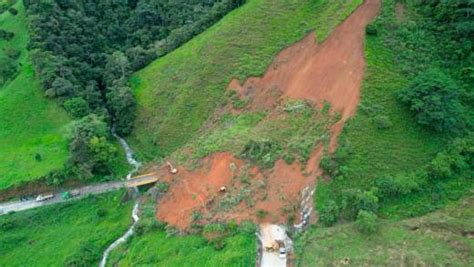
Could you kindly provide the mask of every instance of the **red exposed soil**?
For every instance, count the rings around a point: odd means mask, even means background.
[[[237,91],[240,97],[249,99],[249,109],[254,110],[275,108],[282,99],[288,98],[309,100],[320,106],[325,101],[329,102],[333,110],[341,113],[341,120],[334,124],[331,130],[329,152],[334,152],[337,145],[337,138],[346,120],[355,114],[359,102],[361,83],[363,78],[365,63],[363,54],[365,27],[377,14],[381,5],[381,0],[366,0],[345,22],[340,25],[322,45],[317,44],[313,33],[299,42],[280,52],[263,77],[250,77],[242,86],[234,79],[229,85],[229,89]],[[181,168],[179,174],[173,177],[166,175],[171,184],[169,193],[160,201],[157,213],[158,218],[183,229],[191,225],[191,214],[195,209],[203,213],[205,220],[250,219],[258,220],[255,213],[259,210],[264,210],[269,213],[262,221],[282,224],[300,201],[300,192],[307,186],[313,187],[316,179],[320,174],[319,162],[323,153],[322,145],[318,145],[305,167],[296,162],[291,165],[286,164],[283,160],[278,160],[273,169],[264,171],[254,168],[250,171],[251,185],[260,180],[265,181],[266,187],[252,194],[256,204],[249,209],[243,202],[230,212],[211,212],[216,206],[214,202],[224,197],[217,192],[222,185],[231,189],[241,186],[235,178],[245,163],[228,153],[217,153],[203,160],[204,168],[191,172]],[[233,163],[237,169],[230,170]]]
[[[229,153],[217,153],[203,160],[203,166],[197,171],[191,172],[182,167],[178,168],[178,174],[174,176],[168,172],[168,170],[165,166],[160,172],[165,181],[170,182],[170,190],[159,203],[159,207],[157,211],[157,218],[183,229],[191,223],[192,219],[191,217],[193,210],[206,209],[206,204],[219,190],[223,186],[229,185],[234,174],[230,167],[232,162],[239,167],[242,163],[238,161]]]

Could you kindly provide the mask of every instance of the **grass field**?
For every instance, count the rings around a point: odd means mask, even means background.
[[[298,266],[340,266],[345,258],[349,258],[349,266],[409,266],[472,266],[474,262],[474,240],[472,236],[474,229],[474,208],[474,198],[472,196],[452,204],[441,210],[419,218],[412,219],[395,222],[387,221],[381,221],[377,232],[370,236],[359,233],[352,223],[329,228],[314,228],[305,233],[297,242],[297,258]]]
[[[246,228],[242,226],[228,227],[228,234],[224,237],[223,242],[224,246],[218,250],[213,243],[209,243],[203,235],[196,234],[178,235],[168,228],[158,226],[155,216],[155,202],[150,199],[142,204],[140,208],[141,212],[141,217],[135,234],[130,241],[116,248],[110,255],[107,266],[254,266],[256,257],[256,247],[255,228],[252,224]]]
[[[133,202],[120,203],[124,192],[120,191],[96,196],[92,196],[82,200],[68,202],[18,213],[0,216],[0,266],[63,266],[76,260],[76,265],[67,266],[88,266],[97,265],[103,251],[111,242],[124,233],[131,223],[130,216]]]
[[[448,136],[429,130],[416,123],[411,113],[398,102],[396,93],[408,86],[410,76],[403,72],[403,68],[408,69],[418,67],[419,62],[414,59],[410,61],[403,60],[396,62],[396,53],[397,49],[408,53],[412,51],[405,47],[397,47],[398,42],[403,44],[404,40],[400,40],[404,25],[418,21],[408,21],[409,10],[405,11],[405,21],[398,21],[395,14],[396,1],[384,1],[381,16],[378,20],[378,35],[366,35],[365,53],[367,65],[362,91],[361,101],[356,117],[347,123],[339,140],[340,147],[338,153],[346,155],[338,164],[339,175],[329,182],[321,181],[318,185],[315,199],[316,205],[320,211],[327,203],[329,198],[347,189],[356,189],[369,190],[373,185],[375,178],[390,175],[407,175],[412,176],[414,172],[422,170],[432,160],[436,154],[444,149],[449,138]],[[469,177],[458,177],[450,180],[432,182],[418,192],[381,203],[379,215],[388,218],[403,218],[421,215],[439,208],[453,200],[458,199],[467,193],[473,187]],[[439,53],[436,44],[432,43],[433,38],[415,40],[422,49],[416,51],[422,59]],[[381,116],[387,118],[390,123],[389,127],[380,127],[378,121]],[[423,35],[428,37],[431,33],[425,31]],[[390,29],[380,25],[392,25]]]
[[[190,140],[217,107],[225,98],[224,94],[226,86],[234,77],[244,81],[247,77],[261,75],[271,62],[273,58],[280,50],[304,37],[310,30],[316,29],[318,40],[323,40],[335,26],[350,14],[362,1],[339,0],[335,1],[320,0],[314,1],[294,1],[250,0],[246,4],[230,13],[209,29],[173,52],[159,59],[134,75],[131,80],[139,105],[139,110],[134,131],[129,139],[133,147],[146,159],[166,156]]]
[[[39,83],[35,77],[33,68],[26,47],[28,36],[24,8],[21,0],[15,6],[20,13],[13,17],[8,11],[0,15],[0,29],[4,29],[15,33],[15,37],[10,41],[0,40],[0,57],[4,52],[3,47],[11,46],[21,51],[19,61],[21,65],[18,75],[0,89],[0,147],[0,190],[22,182],[31,180],[44,175],[53,170],[62,168],[68,154],[67,147],[67,141],[64,133],[65,127],[71,120],[63,109],[54,103],[44,98]],[[36,153],[42,157],[40,161],[35,159]]]
[[[144,266],[148,265],[153,266],[254,266],[256,255],[256,239],[254,234],[239,234],[227,238],[225,247],[221,250],[216,250],[213,245],[207,243],[207,240],[201,236],[193,235],[167,237],[166,231],[156,231],[139,237],[134,237],[127,247],[119,247],[116,251],[112,252],[108,266],[113,266],[113,263],[118,263],[119,266]]]

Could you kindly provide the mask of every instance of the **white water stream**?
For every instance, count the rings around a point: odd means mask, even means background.
[[[101,267],[105,267],[108,257],[111,251],[121,244],[127,241],[127,240],[134,232],[135,227],[139,220],[139,214],[138,216],[139,208],[139,203],[136,199],[132,212],[133,223],[126,233],[116,240],[105,250],[103,254],[102,259],[99,265]],[[133,171],[129,172],[126,178],[127,180],[131,179],[132,175],[136,172],[141,165],[133,156],[133,151],[128,144],[124,139],[120,137],[113,131],[112,133],[114,137],[118,140],[124,150],[126,154],[126,158],[128,163],[133,166]],[[138,194],[138,188],[134,187],[135,194]]]

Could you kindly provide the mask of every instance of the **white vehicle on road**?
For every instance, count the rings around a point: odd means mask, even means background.
[[[41,194],[36,197],[36,201],[39,202],[48,200],[54,198],[54,194],[53,193],[49,193],[47,194]]]
[[[283,259],[286,258],[286,249],[285,247],[281,247],[279,250],[279,257]]]

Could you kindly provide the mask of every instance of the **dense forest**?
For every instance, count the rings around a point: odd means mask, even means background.
[[[71,139],[69,168],[75,171],[76,176],[89,177],[95,173],[107,173],[109,156],[114,150],[110,142],[110,132],[103,130],[105,125],[109,128],[114,128],[117,134],[124,136],[131,132],[135,113],[136,103],[128,83],[129,75],[158,57],[165,54],[204,30],[231,10],[242,4],[243,0],[210,0],[204,1],[190,0],[174,1],[152,0],[121,0],[111,1],[83,0],[79,1],[67,0],[46,1],[42,0],[24,0],[29,18],[31,40],[29,46],[36,71],[47,97],[57,99],[77,121]]]

